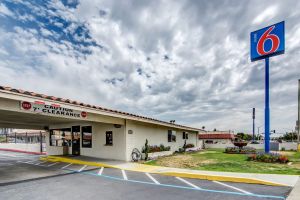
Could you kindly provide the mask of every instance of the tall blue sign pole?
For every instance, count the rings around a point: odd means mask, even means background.
[[[265,152],[268,153],[269,153],[270,149],[270,106],[269,89],[269,57],[268,57],[266,58],[265,59]]]
[[[269,86],[269,57],[281,54],[283,54],[285,50],[284,25],[284,21],[283,21],[276,24],[260,29],[250,33],[251,61],[257,61],[255,60],[265,59],[265,127],[265,152],[269,154],[270,148],[270,109]],[[253,125],[254,127],[254,122]]]

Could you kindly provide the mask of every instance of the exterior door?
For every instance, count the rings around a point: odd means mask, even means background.
[[[72,126],[72,155],[80,155],[80,126]]]

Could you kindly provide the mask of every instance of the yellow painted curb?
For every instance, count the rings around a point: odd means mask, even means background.
[[[287,186],[287,185],[271,182],[253,178],[234,177],[228,176],[215,175],[199,174],[192,173],[178,172],[166,171],[168,172],[161,172],[157,171],[162,168],[158,166],[151,166],[142,164],[138,164],[133,168],[123,168],[118,166],[97,162],[84,161],[80,160],[63,157],[57,156],[45,156],[40,158],[40,160],[42,160],[52,162],[62,162],[76,164],[92,166],[100,167],[113,168],[126,170],[133,171],[143,172],[147,172],[168,176],[187,178],[200,179],[204,180],[219,181],[232,182],[241,183],[258,184],[274,186]]]
[[[251,178],[236,177],[226,176],[215,175],[197,174],[190,173],[172,172],[159,172],[156,174],[162,174],[162,175],[179,177],[186,178],[201,179],[215,181],[220,181],[229,182],[242,183],[255,184],[259,184],[273,186],[287,186],[287,185],[271,182],[257,179]]]
[[[45,157],[41,157],[40,160],[52,162],[62,162],[76,164],[92,166],[101,167],[112,168],[116,168],[115,166],[102,163],[101,163],[86,161],[79,160],[62,157],[56,156],[47,156]]]

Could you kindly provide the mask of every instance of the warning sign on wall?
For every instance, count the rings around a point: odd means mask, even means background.
[[[22,110],[30,111],[35,113],[46,114],[51,115],[68,117],[77,118],[87,118],[87,112],[83,111],[80,111],[62,107],[61,106],[56,104],[52,104],[50,105],[43,102],[33,102],[21,101],[20,104],[21,111]]]

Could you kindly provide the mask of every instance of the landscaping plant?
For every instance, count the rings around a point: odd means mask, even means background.
[[[254,161],[270,163],[285,163],[289,162],[289,161],[287,156],[276,153],[264,153],[260,152],[260,153],[249,155],[248,158],[249,161]]]

